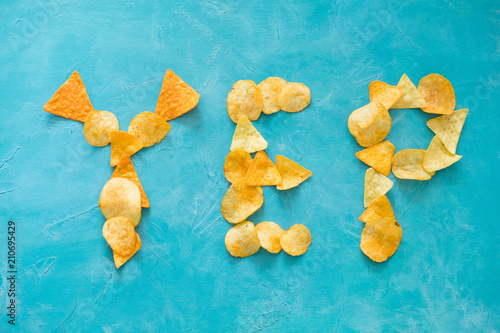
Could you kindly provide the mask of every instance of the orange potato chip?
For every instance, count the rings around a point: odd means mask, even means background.
[[[103,236],[108,244],[112,249],[117,254],[125,256],[131,254],[134,250],[136,246],[137,239],[135,231],[134,226],[130,220],[121,216],[108,219],[104,225],[102,230]]]
[[[260,88],[263,98],[263,107],[262,111],[266,114],[272,114],[281,110],[277,102],[277,96],[282,87],[287,83],[284,79],[277,77],[269,77],[263,81],[258,84],[259,90]]]
[[[134,255],[136,254],[141,247],[142,245],[139,235],[136,232],[136,239],[137,237],[136,245],[134,250],[131,254],[124,256],[118,254],[114,252],[113,253],[113,254],[115,265],[117,269],[123,265],[126,262]]]
[[[238,150],[243,150],[252,153],[257,151],[266,149],[268,144],[266,140],[262,136],[256,129],[250,121],[247,116],[242,115],[239,120],[234,133],[230,149],[231,151]]]
[[[395,148],[391,142],[387,140],[365,149],[356,153],[356,157],[377,171],[381,173],[386,176],[389,176],[391,169],[392,159],[394,154]]]
[[[283,233],[280,238],[280,243],[284,251],[288,254],[294,256],[299,256],[305,253],[308,249],[311,243],[311,234],[308,228],[301,224],[295,224]]]
[[[102,147],[108,145],[110,142],[110,131],[119,131],[119,124],[117,118],[111,112],[105,111],[91,111],[85,120],[84,129],[84,134],[85,138],[90,145]]]
[[[403,88],[403,92],[401,98],[390,108],[394,109],[417,108],[421,108],[425,107],[427,103],[422,95],[411,81],[407,75],[403,74],[397,86]]]
[[[106,219],[110,219],[119,216],[125,217],[131,221],[135,228],[138,224],[141,217],[141,197],[139,189],[136,184],[129,180],[124,178],[120,178],[116,177],[109,180],[102,189],[99,200],[99,205],[102,213]]]
[[[281,185],[282,179],[279,171],[272,161],[268,158],[267,154],[263,151],[256,152],[256,154],[248,169],[248,171],[245,179],[246,185],[251,186],[262,186]]]
[[[240,223],[255,212],[263,205],[264,197],[262,188],[258,186],[247,186],[245,183],[245,179],[243,179],[233,183],[226,193],[222,201],[221,208],[221,213],[226,220],[231,223]]]
[[[162,85],[161,91],[156,106],[155,113],[166,121],[176,118],[186,113],[194,108],[198,103],[200,96],[198,92],[197,92],[172,71],[167,69]]]
[[[452,84],[444,76],[437,74],[430,74],[420,80],[419,86],[417,88],[424,98],[427,104],[426,106],[421,108],[424,112],[438,114],[444,114],[448,115],[452,114],[455,109],[455,105],[456,103],[454,90]]]
[[[367,223],[371,221],[376,220],[383,218],[388,218],[396,220],[390,202],[386,196],[382,195],[376,199],[367,207],[363,213],[359,218],[360,221]]]
[[[49,101],[44,105],[43,109],[47,112],[70,119],[83,122],[85,121],[89,113],[94,110],[88,95],[84,84],[78,72],[74,71],[65,83],[60,87]]]
[[[281,248],[280,237],[284,232],[282,228],[277,224],[273,222],[261,222],[254,227],[258,235],[260,242],[260,246],[267,250],[268,252],[273,253],[277,253],[281,251],[282,247]]]
[[[311,96],[310,89],[302,83],[292,82],[287,82],[281,89],[278,94],[276,99],[280,109],[286,112],[299,112],[306,108],[310,104]]]
[[[148,199],[141,183],[131,160],[129,155],[123,155],[121,159],[117,165],[111,177],[112,178],[116,178],[116,177],[128,179],[138,186],[141,196],[141,207],[148,208],[150,207],[150,203]]]
[[[116,166],[124,154],[130,156],[138,151],[143,148],[143,144],[138,138],[133,135],[123,131],[110,131],[111,145],[111,157],[110,166]]]
[[[367,207],[376,199],[380,196],[385,194],[393,187],[393,182],[387,177],[371,168],[366,171],[365,178],[364,201],[364,206]]]
[[[281,155],[276,155],[276,166],[281,174],[282,180],[281,185],[277,185],[277,190],[286,190],[297,186],[303,182],[307,179],[312,176],[312,172],[293,161]]]
[[[261,92],[257,85],[251,80],[240,80],[235,82],[227,97],[227,108],[229,116],[233,122],[238,123],[241,116],[245,115],[251,121],[258,119],[263,107],[263,97]]]
[[[426,171],[431,172],[437,171],[447,167],[453,164],[462,158],[462,156],[453,154],[448,151],[442,142],[440,138],[436,135],[431,142],[425,154],[423,162],[423,167]]]
[[[257,252],[260,247],[260,243],[258,235],[256,231],[253,223],[246,221],[233,226],[227,233],[225,237],[225,244],[227,249],[232,256],[237,257],[247,257]]]
[[[252,162],[251,154],[243,150],[236,150],[229,153],[226,158],[224,165],[224,173],[226,178],[229,182],[234,183],[240,179],[244,179],[247,173],[249,167]]]
[[[400,151],[394,155],[393,162],[392,170],[395,177],[402,179],[427,180],[431,178],[436,172],[428,172],[424,169],[423,164],[424,157],[426,151],[421,149],[407,149]]]
[[[468,109],[455,110],[451,115],[445,115],[431,119],[427,122],[427,126],[440,138],[443,144],[449,152],[454,154],[456,153],[456,149],[463,126],[468,113]]]
[[[400,98],[403,92],[403,88],[399,86],[392,86],[384,82],[380,81],[372,81],[369,86],[369,96],[371,102],[376,101],[380,102],[386,109],[390,109]]]
[[[371,221],[365,224],[365,226],[362,232],[360,246],[362,252],[375,262],[381,262],[385,261],[395,253],[398,248],[401,241],[403,232],[398,222],[390,218],[382,218],[382,219]]]
[[[166,136],[170,130],[171,126],[162,118],[156,114],[149,112],[145,111],[135,116],[129,125],[128,132],[136,137],[143,143],[144,147],[149,147],[163,140]]]
[[[388,111],[383,105],[376,101],[374,101],[352,112],[348,120],[348,127],[350,132],[355,138],[359,145],[365,147],[369,147],[382,141],[387,135],[391,129],[392,121]]]

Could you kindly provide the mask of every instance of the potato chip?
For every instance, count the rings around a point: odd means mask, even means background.
[[[260,208],[263,204],[264,199],[262,187],[256,186],[247,186],[245,183],[245,179],[243,179],[233,183],[226,193],[222,201],[221,208],[221,213],[226,220],[231,223],[240,223]]]
[[[43,109],[47,112],[70,119],[83,122],[85,121],[89,113],[94,110],[88,95],[84,84],[78,72],[74,71],[65,83],[60,87],[49,101],[44,105]]]
[[[102,230],[103,236],[108,244],[112,249],[117,254],[125,256],[131,254],[135,249],[137,240],[135,231],[134,226],[130,220],[122,216],[118,216],[108,219],[105,223]]]
[[[136,137],[143,143],[144,147],[149,147],[163,140],[170,130],[171,126],[162,118],[156,114],[149,112],[145,111],[135,116],[129,125],[128,132]]]
[[[277,224],[273,222],[261,222],[254,227],[258,235],[260,242],[260,246],[267,250],[268,252],[273,253],[277,253],[281,251],[282,247],[281,248],[280,237],[284,232],[282,228]]]
[[[390,202],[386,196],[382,195],[376,199],[367,207],[363,213],[359,218],[359,220],[366,223],[371,221],[376,220],[383,218],[390,218],[396,220]]]
[[[277,77],[270,77],[258,84],[258,86],[261,91],[263,98],[263,107],[262,111],[266,114],[272,114],[281,110],[277,102],[277,96],[282,87],[287,83],[284,79]]]
[[[232,256],[237,257],[247,257],[257,252],[260,247],[260,243],[258,235],[253,223],[247,221],[238,224],[230,228],[225,237],[225,244],[227,249]]]
[[[424,112],[438,114],[444,114],[448,115],[452,114],[455,109],[455,105],[456,103],[454,90],[452,84],[444,76],[437,74],[431,74],[421,79],[417,89],[422,95],[427,103],[426,106],[421,108]]]
[[[277,190],[286,190],[297,186],[303,182],[307,179],[312,176],[312,172],[293,161],[281,155],[276,155],[276,166],[281,174],[282,180],[282,184],[277,186]]]
[[[224,174],[226,178],[229,182],[234,183],[240,179],[244,179],[247,173],[249,167],[252,162],[251,154],[243,150],[236,150],[229,153],[226,158],[224,165]]]
[[[287,82],[281,89],[278,94],[276,99],[280,109],[286,112],[299,112],[306,108],[310,104],[311,96],[310,89],[302,83],[292,82]]]
[[[85,138],[90,145],[101,147],[109,144],[111,139],[110,138],[110,131],[119,131],[119,124],[117,118],[111,112],[105,111],[92,111],[88,115],[84,125],[84,134]]]
[[[425,107],[427,103],[422,95],[415,86],[406,74],[403,74],[397,86],[403,88],[402,96],[400,98],[391,108],[394,109],[417,108],[421,108]]]
[[[386,176],[389,176],[391,169],[392,159],[394,154],[395,148],[391,142],[387,140],[371,147],[365,149],[356,153],[356,157],[377,171],[381,173]]]
[[[468,113],[468,109],[455,110],[451,115],[445,115],[431,119],[427,122],[427,126],[440,138],[443,144],[450,153],[454,154],[456,153],[456,149],[463,126]]]
[[[130,156],[138,151],[143,148],[143,144],[138,138],[133,135],[123,131],[110,131],[111,145],[111,157],[110,166],[116,166],[124,154]]]
[[[156,106],[155,113],[166,121],[176,118],[186,113],[194,108],[198,103],[200,95],[190,86],[172,71],[167,69],[162,85],[161,91]]]
[[[366,223],[362,232],[360,246],[362,252],[375,262],[381,262],[385,261],[395,253],[398,248],[401,241],[403,232],[398,222],[390,218],[384,218]]]
[[[348,120],[348,125],[350,133],[354,136],[359,145],[365,147],[369,147],[382,141],[388,134],[391,128],[392,121],[388,111],[383,105],[376,101],[374,101],[352,112]]]
[[[308,249],[311,243],[311,234],[308,228],[301,224],[295,224],[283,233],[280,238],[280,243],[284,251],[288,254],[294,256],[299,256],[305,253]]]
[[[380,102],[386,109],[390,109],[400,98],[403,92],[403,88],[399,86],[392,86],[384,82],[380,81],[372,81],[369,86],[369,96],[371,102],[376,101]]]
[[[402,150],[395,154],[393,161],[392,171],[395,177],[402,179],[427,180],[433,177],[436,172],[427,172],[423,167],[423,162],[425,154],[425,150],[419,149],[405,149],[407,150]]]
[[[136,239],[137,237],[136,245],[134,251],[130,254],[126,256],[123,256],[113,252],[113,254],[115,265],[117,269],[123,265],[126,262],[133,256],[138,252],[142,245],[139,235],[136,232]]]
[[[106,219],[110,219],[114,217],[120,216],[128,218],[133,223],[134,227],[138,225],[141,215],[141,197],[139,189],[132,181],[124,178],[112,178],[104,186],[100,195],[99,201],[99,205],[102,213]]]
[[[240,80],[235,82],[227,97],[227,108],[229,116],[233,122],[238,123],[241,116],[245,115],[251,121],[258,119],[261,113],[263,106],[263,97],[261,92],[257,85],[251,80]]]
[[[119,162],[116,167],[111,177],[112,178],[116,178],[116,177],[128,179],[138,186],[141,196],[141,207],[148,208],[151,206],[145,192],[136,172],[132,162],[129,155],[124,155]]]
[[[426,171],[431,172],[437,171],[447,167],[453,164],[462,158],[462,156],[453,154],[448,151],[438,136],[436,135],[431,142],[425,154],[423,162],[423,167]]]
[[[251,186],[262,186],[281,185],[282,179],[279,171],[272,161],[268,158],[267,154],[263,151],[256,152],[256,154],[252,162],[249,167],[245,180],[246,180],[246,185]]]
[[[230,150],[232,151],[239,150],[243,150],[252,153],[257,151],[266,149],[268,144],[266,140],[262,136],[256,129],[247,117],[243,114],[238,122],[233,137]]]
[[[366,171],[365,178],[364,201],[364,206],[367,207],[376,199],[380,196],[385,194],[393,187],[393,182],[387,177],[371,168]]]

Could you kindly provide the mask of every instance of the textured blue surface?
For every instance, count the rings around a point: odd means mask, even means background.
[[[19,332],[83,332],[238,331],[246,332],[345,331],[373,332],[390,331],[492,332],[500,330],[500,252],[499,239],[500,193],[500,91],[500,6],[498,1],[409,1],[399,4],[382,1],[271,1],[255,6],[246,1],[165,2],[124,0],[109,4],[105,1],[51,0],[0,2],[0,212],[1,332],[12,329],[6,322],[6,222],[11,219],[17,222],[18,265],[17,326]],[[353,154],[360,149],[347,130],[347,115],[368,102],[368,82],[379,79],[395,85],[404,72],[417,84],[421,77],[434,72],[445,75],[454,85],[458,107],[470,109],[457,151],[464,158],[426,182],[395,180],[388,196],[405,233],[400,248],[390,260],[381,264],[370,262],[359,249],[365,166]],[[263,250],[246,260],[228,256],[223,239],[230,226],[220,215],[220,203],[228,185],[221,170],[235,126],[228,117],[225,105],[228,91],[237,79],[252,79],[258,83],[270,75],[307,84],[312,91],[312,103],[303,113],[263,115],[254,124],[269,142],[268,155],[285,154],[313,171],[313,177],[298,188],[283,192],[266,187],[264,206],[249,221],[275,221],[285,229],[298,222],[308,225],[314,241],[305,256],[295,258],[282,253],[272,256]],[[164,72],[169,67],[202,94],[195,110],[170,122],[173,128],[164,141],[133,156],[133,161],[151,203],[137,229],[144,245],[137,255],[120,270],[114,269],[112,254],[101,234],[104,219],[98,207],[99,192],[110,176],[109,149],[89,146],[82,135],[83,124],[47,114],[41,108],[74,69],[80,72],[95,109],[113,111],[125,131],[132,117],[143,110],[154,111]],[[427,147],[433,135],[424,122],[433,117],[418,110],[392,110],[393,128],[388,137],[398,149]]]

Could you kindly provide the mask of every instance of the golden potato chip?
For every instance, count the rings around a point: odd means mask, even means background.
[[[455,110],[451,115],[445,115],[431,119],[427,122],[427,126],[440,138],[443,144],[450,153],[454,154],[456,153],[456,149],[463,126],[468,113],[468,109]]]
[[[295,224],[283,233],[280,238],[280,243],[284,251],[288,254],[294,256],[299,256],[305,253],[308,249],[311,243],[311,234],[308,228],[303,225],[299,224]]]
[[[417,108],[421,108],[425,107],[427,103],[422,95],[415,86],[406,74],[403,74],[397,86],[403,88],[402,96],[400,98],[391,108],[394,109]]]
[[[125,256],[131,254],[135,249],[137,240],[135,231],[134,226],[130,220],[122,216],[118,216],[108,219],[105,223],[102,230],[103,236],[108,244],[112,249],[117,254]]]
[[[176,118],[186,113],[194,108],[198,103],[200,95],[190,86],[172,71],[167,69],[162,85],[161,91],[156,106],[155,113],[166,121]]]
[[[229,182],[234,183],[240,179],[244,179],[247,173],[249,167],[252,162],[251,154],[243,150],[236,150],[229,153],[226,158],[224,165],[224,173],[226,178]]]
[[[239,150],[243,150],[252,153],[257,151],[266,149],[268,144],[266,140],[262,136],[256,129],[247,117],[244,114],[239,120],[234,133],[230,149],[232,151]]]
[[[111,177],[112,178],[116,178],[116,177],[128,179],[138,186],[141,196],[141,207],[148,208],[151,206],[145,192],[136,172],[132,162],[129,155],[123,155],[120,161],[117,165]]]
[[[393,182],[387,177],[371,168],[366,171],[365,177],[364,200],[364,206],[367,207],[376,199],[380,196],[385,194],[393,187]]]
[[[125,217],[131,221],[134,227],[138,225],[141,215],[141,197],[139,189],[136,184],[129,180],[124,178],[112,178],[104,186],[100,195],[99,201],[99,205],[102,213],[106,219],[110,219],[119,216]]]
[[[369,96],[371,102],[376,101],[380,102],[386,109],[390,109],[400,98],[403,92],[403,88],[399,86],[392,86],[384,82],[380,81],[372,81],[369,86]]]
[[[362,252],[375,262],[381,262],[385,261],[395,253],[398,248],[401,241],[403,232],[398,222],[390,218],[384,218],[366,223],[362,232],[360,246]]]
[[[423,162],[423,167],[426,171],[431,172],[437,171],[447,167],[453,164],[462,158],[462,156],[453,154],[449,152],[443,144],[438,135],[436,135],[431,142],[425,154]]]
[[[369,147],[382,141],[387,135],[391,129],[392,121],[388,111],[383,105],[376,101],[374,101],[352,112],[348,120],[348,125],[350,133],[354,136],[359,145],[365,147]]]
[[[136,254],[141,247],[142,245],[142,243],[138,234],[136,232],[136,239],[137,237],[136,245],[134,250],[131,254],[124,256],[118,254],[114,252],[113,253],[114,260],[116,268],[119,268],[133,256]]]
[[[282,180],[282,184],[277,186],[277,190],[286,190],[297,186],[303,182],[307,179],[312,176],[312,172],[293,161],[281,155],[276,155],[276,166],[281,174]]]
[[[311,96],[310,89],[302,83],[292,82],[287,82],[281,89],[278,94],[276,99],[280,109],[286,112],[299,112],[306,108],[310,104]]]
[[[426,106],[421,108],[424,112],[438,114],[444,114],[448,115],[452,114],[455,109],[455,105],[456,103],[454,90],[452,84],[444,76],[437,74],[431,74],[421,79],[417,89],[422,95],[427,103]]]
[[[249,167],[245,180],[246,180],[246,185],[251,186],[262,186],[281,185],[282,179],[279,171],[272,161],[268,158],[267,154],[263,151],[256,152],[256,154],[252,162]]]
[[[257,85],[251,80],[240,80],[235,82],[227,97],[227,108],[229,116],[233,122],[238,123],[241,116],[245,115],[251,121],[258,119],[261,113],[263,106],[263,97],[261,92]]]
[[[392,159],[394,154],[395,148],[391,142],[387,140],[371,147],[365,149],[356,153],[356,157],[377,171],[381,173],[386,176],[389,176],[391,169]]]
[[[262,111],[266,114],[272,114],[281,110],[277,102],[277,96],[282,87],[287,83],[284,79],[277,77],[269,77],[263,81],[258,84],[259,90],[260,88],[263,98],[263,107]]]
[[[361,221],[366,223],[371,221],[376,220],[383,218],[390,218],[396,220],[389,200],[385,195],[381,195],[370,204],[359,218]]]
[[[281,251],[282,247],[281,248],[280,237],[284,232],[282,228],[277,224],[273,222],[261,222],[254,227],[258,235],[260,242],[260,246],[267,250],[268,252],[273,253],[277,253]]]
[[[257,252],[260,247],[260,243],[258,235],[253,223],[246,221],[233,226],[227,233],[225,237],[225,244],[227,249],[232,256],[237,257],[247,257]]]
[[[90,145],[102,147],[108,145],[110,142],[110,131],[119,131],[119,124],[117,118],[111,112],[105,111],[92,111],[88,115],[84,125],[84,134],[85,138]]]
[[[240,223],[260,208],[263,204],[264,199],[262,187],[256,186],[247,186],[245,183],[245,179],[243,179],[233,183],[226,193],[222,201],[221,208],[221,213],[226,220],[231,223]]]
[[[111,145],[111,157],[110,166],[116,166],[124,154],[130,156],[138,151],[143,148],[143,144],[138,138],[133,135],[126,132],[120,131],[110,131]]]
[[[43,109],[47,112],[70,119],[83,122],[85,121],[89,113],[94,110],[88,95],[84,84],[78,72],[74,71],[65,83],[60,87],[49,101],[44,105]]]
[[[425,154],[425,150],[419,149],[405,149],[407,150],[402,150],[395,154],[393,161],[392,171],[395,177],[402,179],[427,180],[433,177],[436,172],[427,172],[423,166],[423,162]]]
[[[135,116],[129,125],[128,132],[136,137],[143,143],[144,147],[149,147],[163,140],[170,130],[171,126],[162,118],[156,114],[149,112],[145,111]]]

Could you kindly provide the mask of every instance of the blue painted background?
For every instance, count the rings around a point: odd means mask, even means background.
[[[109,332],[210,331],[263,332],[342,331],[375,332],[387,331],[494,332],[500,330],[500,248],[499,244],[500,188],[500,4],[496,1],[407,1],[402,3],[381,1],[269,1],[256,6],[247,1],[124,1],[41,0],[0,2],[0,273],[5,277],[7,220],[17,221],[18,272],[17,315],[18,332]],[[355,156],[360,148],[347,130],[347,115],[368,102],[368,84],[374,79],[396,84],[404,72],[416,83],[427,73],[443,73],[454,85],[458,107],[470,109],[457,151],[464,158],[426,182],[394,179],[394,186],[388,195],[405,235],[398,251],[387,263],[372,263],[359,248],[365,167]],[[313,177],[299,187],[282,193],[266,187],[264,206],[249,221],[275,221],[285,229],[298,222],[311,229],[313,242],[305,256],[271,255],[262,250],[246,260],[228,256],[223,239],[230,226],[220,215],[220,204],[228,185],[222,169],[235,126],[226,114],[226,96],[235,80],[251,79],[258,83],[270,75],[306,84],[312,91],[312,104],[303,113],[263,115],[254,124],[269,142],[268,155],[285,154],[313,171]],[[137,229],[144,246],[121,270],[115,270],[111,252],[100,232],[105,221],[98,207],[99,193],[113,171],[109,166],[110,149],[88,146],[82,132],[83,124],[44,113],[42,106],[75,69],[80,72],[95,109],[113,111],[124,131],[136,113],[154,110],[166,68],[171,68],[202,94],[196,109],[170,122],[172,129],[164,141],[133,156],[133,161],[151,203]],[[426,148],[433,135],[424,122],[433,117],[418,110],[392,110],[393,126],[388,138],[398,149]],[[13,329],[6,324],[6,280],[1,278],[1,332]]]

